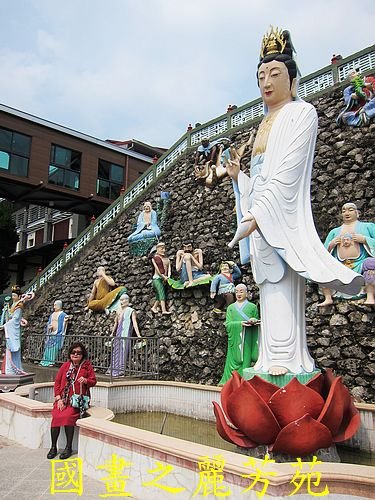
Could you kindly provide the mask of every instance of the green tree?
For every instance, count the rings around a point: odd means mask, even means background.
[[[0,291],[4,290],[9,285],[8,261],[8,257],[15,251],[18,240],[18,236],[16,231],[16,227],[11,215],[12,215],[11,204],[3,199],[0,203]]]

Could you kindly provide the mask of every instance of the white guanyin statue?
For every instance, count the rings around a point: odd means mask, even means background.
[[[253,274],[260,291],[261,329],[259,344],[259,358],[254,367],[255,372],[276,375],[312,373],[315,369],[315,364],[307,349],[305,325],[305,280],[309,279],[323,286],[351,294],[357,293],[363,284],[363,277],[335,260],[324,247],[315,229],[310,202],[310,182],[318,122],[316,110],[312,105],[296,98],[297,74],[289,32],[273,29],[264,37],[257,77],[266,112],[257,132],[252,151],[250,177],[241,171],[239,154],[231,146],[231,159],[227,163],[227,171],[232,179],[235,194],[238,229],[230,247],[239,242],[241,263],[251,262]]]

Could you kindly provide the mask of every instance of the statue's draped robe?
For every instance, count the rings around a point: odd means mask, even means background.
[[[250,178],[241,171],[234,186],[238,222],[248,211],[254,216],[259,229],[240,242],[241,263],[250,261],[255,280],[260,290],[260,304],[262,323],[259,345],[259,357],[254,369],[265,373],[273,366],[283,366],[293,373],[312,372],[316,366],[307,349],[305,327],[305,279],[310,279],[324,287],[333,288],[349,294],[357,294],[363,283],[363,278],[338,262],[326,251],[315,230],[310,201],[310,182],[317,128],[317,115],[313,105],[301,101],[294,101],[285,105],[279,112],[272,126],[262,162],[258,157],[253,158]]]
[[[231,376],[235,369],[242,377],[244,367],[249,369],[251,361],[255,362],[258,354],[258,326],[243,327],[241,323],[252,318],[259,318],[256,305],[246,300],[242,303],[236,302],[228,306],[226,314],[226,320],[225,324],[228,336],[228,346],[226,360],[223,375],[218,385],[223,385]]]
[[[123,338],[131,337],[133,329],[132,316],[134,309],[128,306],[122,314],[119,320],[116,332],[116,336],[113,340],[112,349],[112,359],[111,364],[112,376],[119,376],[124,375],[125,365],[127,361],[129,350],[129,341]]]
[[[128,241],[131,242],[149,238],[158,238],[161,234],[160,228],[158,227],[157,218],[157,214],[155,210],[151,210],[150,219],[150,224],[146,223],[143,210],[139,215],[137,222],[136,230],[128,237]]]
[[[39,365],[46,366],[54,365],[57,356],[59,352],[63,345],[66,326],[65,318],[67,315],[64,311],[60,311],[58,316],[57,323],[57,329],[54,331],[50,331],[49,327],[52,323],[54,312],[50,316],[46,327],[45,350],[44,348],[43,358]]]
[[[104,278],[100,278],[97,288],[96,292],[95,299],[88,301],[88,307],[89,309],[97,312],[101,312],[110,307],[114,302],[118,300],[122,293],[126,292],[126,287],[123,286],[117,287],[114,289],[108,284]]]
[[[24,374],[21,357],[21,323],[23,312],[23,303],[19,302],[16,305],[11,307],[10,312],[10,319],[4,324],[4,328],[6,341],[6,349],[2,371],[7,375],[17,375]]]

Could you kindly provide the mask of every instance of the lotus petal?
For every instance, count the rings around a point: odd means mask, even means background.
[[[322,395],[325,400],[327,399],[331,386],[336,378],[336,377],[333,372],[332,369],[327,369],[324,375],[323,381]]]
[[[319,416],[324,405],[324,400],[316,391],[307,387],[299,382],[297,378],[293,378],[285,387],[279,389],[271,398],[269,402],[269,406],[274,414],[281,427],[284,427],[290,423],[300,418],[306,414],[310,414],[315,420]]]
[[[248,381],[249,383],[256,391],[267,404],[271,397],[275,392],[279,390],[279,386],[278,386],[267,381],[256,375],[253,378]]]
[[[309,415],[304,415],[304,416],[295,421],[290,423],[281,430],[271,450],[272,452],[285,453],[299,457],[303,457],[312,453],[321,448],[326,448],[332,445],[332,436],[328,428],[315,420]]]
[[[310,381],[305,384],[305,385],[311,389],[315,390],[318,394],[322,395],[323,386],[324,382],[324,378],[321,372],[320,374],[315,375]]]
[[[230,427],[227,423],[223,412],[217,402],[213,402],[214,407],[214,411],[216,419],[216,425],[218,433],[223,439],[227,441],[235,444],[238,446],[246,448],[253,448],[257,446],[257,444],[245,436],[244,434],[237,430]]]
[[[358,410],[355,406],[353,400],[349,391],[341,381],[339,385],[344,401],[344,405],[343,414],[340,427],[337,432],[334,436],[334,442],[340,442],[351,438],[357,431],[360,425],[360,415]]]
[[[230,419],[238,429],[239,429],[249,438],[260,444],[268,444],[273,443],[280,430],[280,426],[272,412],[257,392],[247,381],[243,381],[240,387],[229,396],[227,406]]]
[[[343,418],[344,413],[344,409],[346,405],[346,395],[342,389],[343,385],[341,379],[341,377],[337,377],[332,384],[326,401],[320,415],[317,420],[323,424],[330,429],[332,436],[336,436],[338,434]]]
[[[237,371],[233,371],[231,378],[224,384],[221,390],[221,404],[225,414],[229,420],[229,417],[227,408],[227,404],[228,398],[233,391],[240,387],[240,386],[243,381],[242,377],[241,377]]]

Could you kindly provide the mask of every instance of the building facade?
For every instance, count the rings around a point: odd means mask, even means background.
[[[14,217],[19,237],[16,253],[10,259],[10,271],[12,281],[24,285],[34,278],[38,269],[45,267],[61,250],[65,242],[72,241],[90,223],[90,219],[99,215],[125,190],[152,165],[156,158],[161,156],[164,150],[136,141],[107,141],[99,139],[0,104],[0,197],[12,202],[15,208]]]

